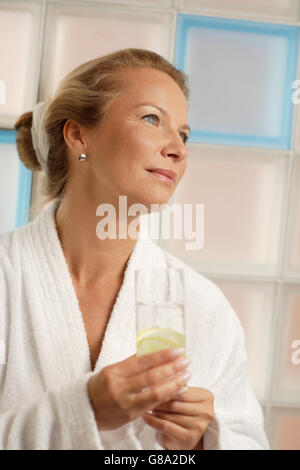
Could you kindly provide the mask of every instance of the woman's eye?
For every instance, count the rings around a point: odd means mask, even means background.
[[[189,136],[188,137],[185,133],[181,133],[182,139],[185,145],[186,145],[186,144],[188,140]],[[159,119],[157,115],[153,114],[149,114],[142,117],[144,118],[153,117],[157,119],[159,122]]]
[[[186,146],[186,144],[187,142],[189,137],[184,133],[181,133],[181,134],[183,137],[183,141]]]
[[[158,120],[159,120],[158,116],[157,116],[153,114],[149,114],[149,115],[144,116],[144,118],[151,117],[153,117],[157,119]]]

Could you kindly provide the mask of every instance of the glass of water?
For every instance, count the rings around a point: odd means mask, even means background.
[[[164,349],[179,347],[185,349],[185,299],[184,276],[184,269],[170,268],[162,268],[160,269],[147,269],[135,270],[134,274],[135,286],[136,333],[137,349],[137,357]]]

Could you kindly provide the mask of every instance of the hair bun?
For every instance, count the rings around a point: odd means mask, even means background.
[[[30,111],[22,114],[17,120],[14,126],[17,132],[16,144],[18,153],[20,158],[25,167],[32,171],[37,171],[41,170],[41,166],[39,162],[35,151],[33,147],[32,137],[31,130],[33,117],[33,113]]]

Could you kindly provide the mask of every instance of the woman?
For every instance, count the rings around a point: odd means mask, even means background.
[[[146,205],[167,203],[184,174],[186,168],[188,128],[188,92],[185,75],[156,53],[141,49],[125,49],[80,65],[62,81],[53,99],[36,105],[34,111],[23,114],[16,123],[18,152],[23,163],[31,170],[45,170],[44,188],[50,203],[40,216],[25,226],[0,236],[0,271],[1,287],[0,306],[1,338],[6,344],[5,364],[0,367],[0,448],[10,449],[269,449],[264,431],[262,412],[248,380],[244,336],[241,324],[220,290],[210,281],[158,246],[150,239],[129,236],[113,239],[96,236],[97,209],[100,204],[112,204],[120,226],[118,200],[120,195],[127,196],[127,206],[137,203]],[[171,349],[136,358],[135,317],[133,293],[133,271],[137,268],[184,267],[187,278],[187,355],[190,360],[191,378],[179,350]],[[176,177],[172,184],[152,171],[158,168],[172,170]]]

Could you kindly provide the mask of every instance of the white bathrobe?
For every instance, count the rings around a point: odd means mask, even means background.
[[[163,449],[158,432],[139,418],[112,431],[98,431],[87,389],[88,378],[106,366],[123,360],[136,353],[136,338],[133,269],[177,267],[186,269],[186,331],[187,355],[192,362],[188,369],[193,373],[188,386],[206,388],[214,394],[215,418],[210,424],[204,435],[204,450],[221,449],[269,449],[269,444],[265,434],[262,411],[247,377],[247,359],[244,333],[240,321],[221,291],[215,284],[158,246],[153,240],[140,237],[128,261],[123,282],[112,311],[95,369],[91,371],[89,350],[86,333],[79,305],[55,226],[55,212],[58,202],[54,201],[35,220],[20,228],[0,235],[0,449],[149,449]]]

